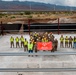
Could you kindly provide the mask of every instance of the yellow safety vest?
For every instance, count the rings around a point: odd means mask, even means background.
[[[62,36],[60,39],[60,42],[63,42],[64,40],[64,38]]]
[[[10,38],[10,42],[14,42],[14,38]]]
[[[33,44],[28,44],[28,50],[32,50],[33,48]]]
[[[46,40],[42,39],[42,42],[48,42],[48,40]]]
[[[24,41],[24,45],[28,45],[28,41]]]
[[[19,38],[14,39],[17,41],[15,42],[19,42]]]
[[[76,39],[73,39],[74,42],[76,42]]]
[[[42,41],[43,42],[45,42],[43,38]]]
[[[33,35],[37,37],[37,34]]]
[[[21,42],[24,42],[24,38],[20,38]]]
[[[68,42],[68,38],[65,38],[65,42]]]
[[[48,42],[48,40],[46,40],[44,41]]]

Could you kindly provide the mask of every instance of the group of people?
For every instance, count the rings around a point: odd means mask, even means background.
[[[36,33],[38,32],[33,33],[33,31],[30,35],[30,41],[33,41],[34,43],[34,47],[35,51],[37,47],[36,45],[38,45],[35,43],[40,42],[52,42],[52,48],[51,52],[57,51],[58,42],[57,38],[56,40],[52,32],[40,32]],[[44,51],[45,51],[45,50],[44,49]]]
[[[65,39],[63,35],[61,35],[60,40],[60,47],[62,48],[66,47],[64,48],[76,48],[76,37],[75,35],[73,39],[71,35],[70,37],[66,36]],[[65,45],[65,46],[64,47],[64,45]]]
[[[22,47],[20,48],[24,47],[24,51],[26,51],[33,52],[33,51],[37,52],[38,51],[37,48],[37,42],[50,42],[50,40],[53,44],[53,50],[50,50],[53,52],[57,50],[57,47],[58,43],[57,39],[54,39],[54,34],[53,36],[52,32],[47,33],[49,32],[41,32],[43,33],[39,32],[41,33],[34,32],[30,33],[30,39],[28,43],[27,39],[22,36],[20,38],[16,37],[15,40],[13,36],[11,36],[10,41],[11,48],[14,47],[15,47],[14,44],[14,40],[16,42],[16,48],[19,47],[19,48]]]
[[[37,54],[38,49],[37,51],[37,42],[52,42],[52,50],[49,50],[52,52],[57,51],[58,41],[54,36],[52,33],[53,32],[37,32],[39,33],[35,32],[31,32],[30,35],[30,39],[28,43],[27,39],[22,36],[20,37],[21,38],[17,37],[14,39],[11,35],[10,42],[11,48],[14,47],[14,40],[16,43],[16,48],[19,47],[20,48],[21,47],[22,48],[23,46],[24,50],[25,51],[29,51],[29,53],[33,53],[34,50]],[[66,36],[65,39],[63,35],[61,35],[60,40],[60,48],[65,48],[63,47],[67,48],[71,48],[70,47],[72,48],[76,48],[76,38],[75,35],[73,39],[70,35],[70,37]],[[45,51],[45,50],[44,49],[44,51]]]

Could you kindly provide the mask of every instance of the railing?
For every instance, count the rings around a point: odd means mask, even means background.
[[[76,72],[76,68],[0,68],[0,72]]]
[[[48,31],[57,31],[58,29],[30,29],[32,30],[29,30],[33,32],[38,31],[40,32],[45,31],[43,32]],[[76,29],[60,29],[58,30],[63,31],[76,31]],[[4,32],[18,32],[20,31],[18,30],[4,30]],[[29,31],[28,29],[24,30],[19,30],[21,31],[25,32],[29,32]]]
[[[0,68],[0,72],[76,72],[76,68]],[[76,55],[76,52],[58,52],[50,53],[46,52],[36,53],[29,53],[21,52],[19,53],[0,53],[0,56],[22,56],[33,55],[37,55],[41,56],[46,55]]]
[[[76,55],[76,52],[57,52],[51,53],[51,51],[47,52],[41,52],[35,53],[31,53],[19,52],[21,53],[17,52],[19,53],[14,52],[13,54],[13,52],[7,53],[8,52],[4,53],[0,53],[0,56],[23,56],[34,55],[43,56],[48,55],[46,56],[55,55]]]

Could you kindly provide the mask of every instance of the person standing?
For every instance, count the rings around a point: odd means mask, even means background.
[[[73,39],[70,35],[69,40],[69,49],[71,47],[72,49],[72,45]]]
[[[55,51],[57,51],[58,44],[58,40],[56,38],[54,41],[54,46],[55,44],[54,48],[55,46]]]
[[[60,48],[64,48],[64,39],[63,35],[61,35],[60,40]]]
[[[76,36],[74,36],[73,43],[73,48],[76,48]]]
[[[28,49],[28,42],[25,37],[24,46],[24,51],[27,51]]]
[[[69,41],[68,36],[66,36],[65,41],[65,48],[68,48],[68,43]]]
[[[21,43],[21,49],[23,45],[24,48],[24,37],[22,35],[20,39]]]
[[[13,47],[14,49],[14,39],[11,35],[10,42],[11,47],[9,48],[12,48]]]
[[[31,41],[28,45],[28,51],[29,53],[33,53],[33,45]],[[30,56],[30,55],[29,54],[29,56]],[[33,56],[33,55],[32,54],[32,56]]]
[[[16,42],[16,48],[19,47],[20,49],[19,42],[19,38],[17,36],[15,40]]]

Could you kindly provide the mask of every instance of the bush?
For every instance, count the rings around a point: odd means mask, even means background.
[[[20,15],[24,15],[24,13],[20,13]]]
[[[26,11],[25,14],[26,15],[30,15],[32,13],[30,11]]]
[[[31,19],[33,17],[31,15],[27,17]]]
[[[15,18],[15,16],[11,16],[11,18]]]
[[[0,18],[2,18],[2,16],[0,14]]]
[[[9,17],[7,15],[4,17]]]

